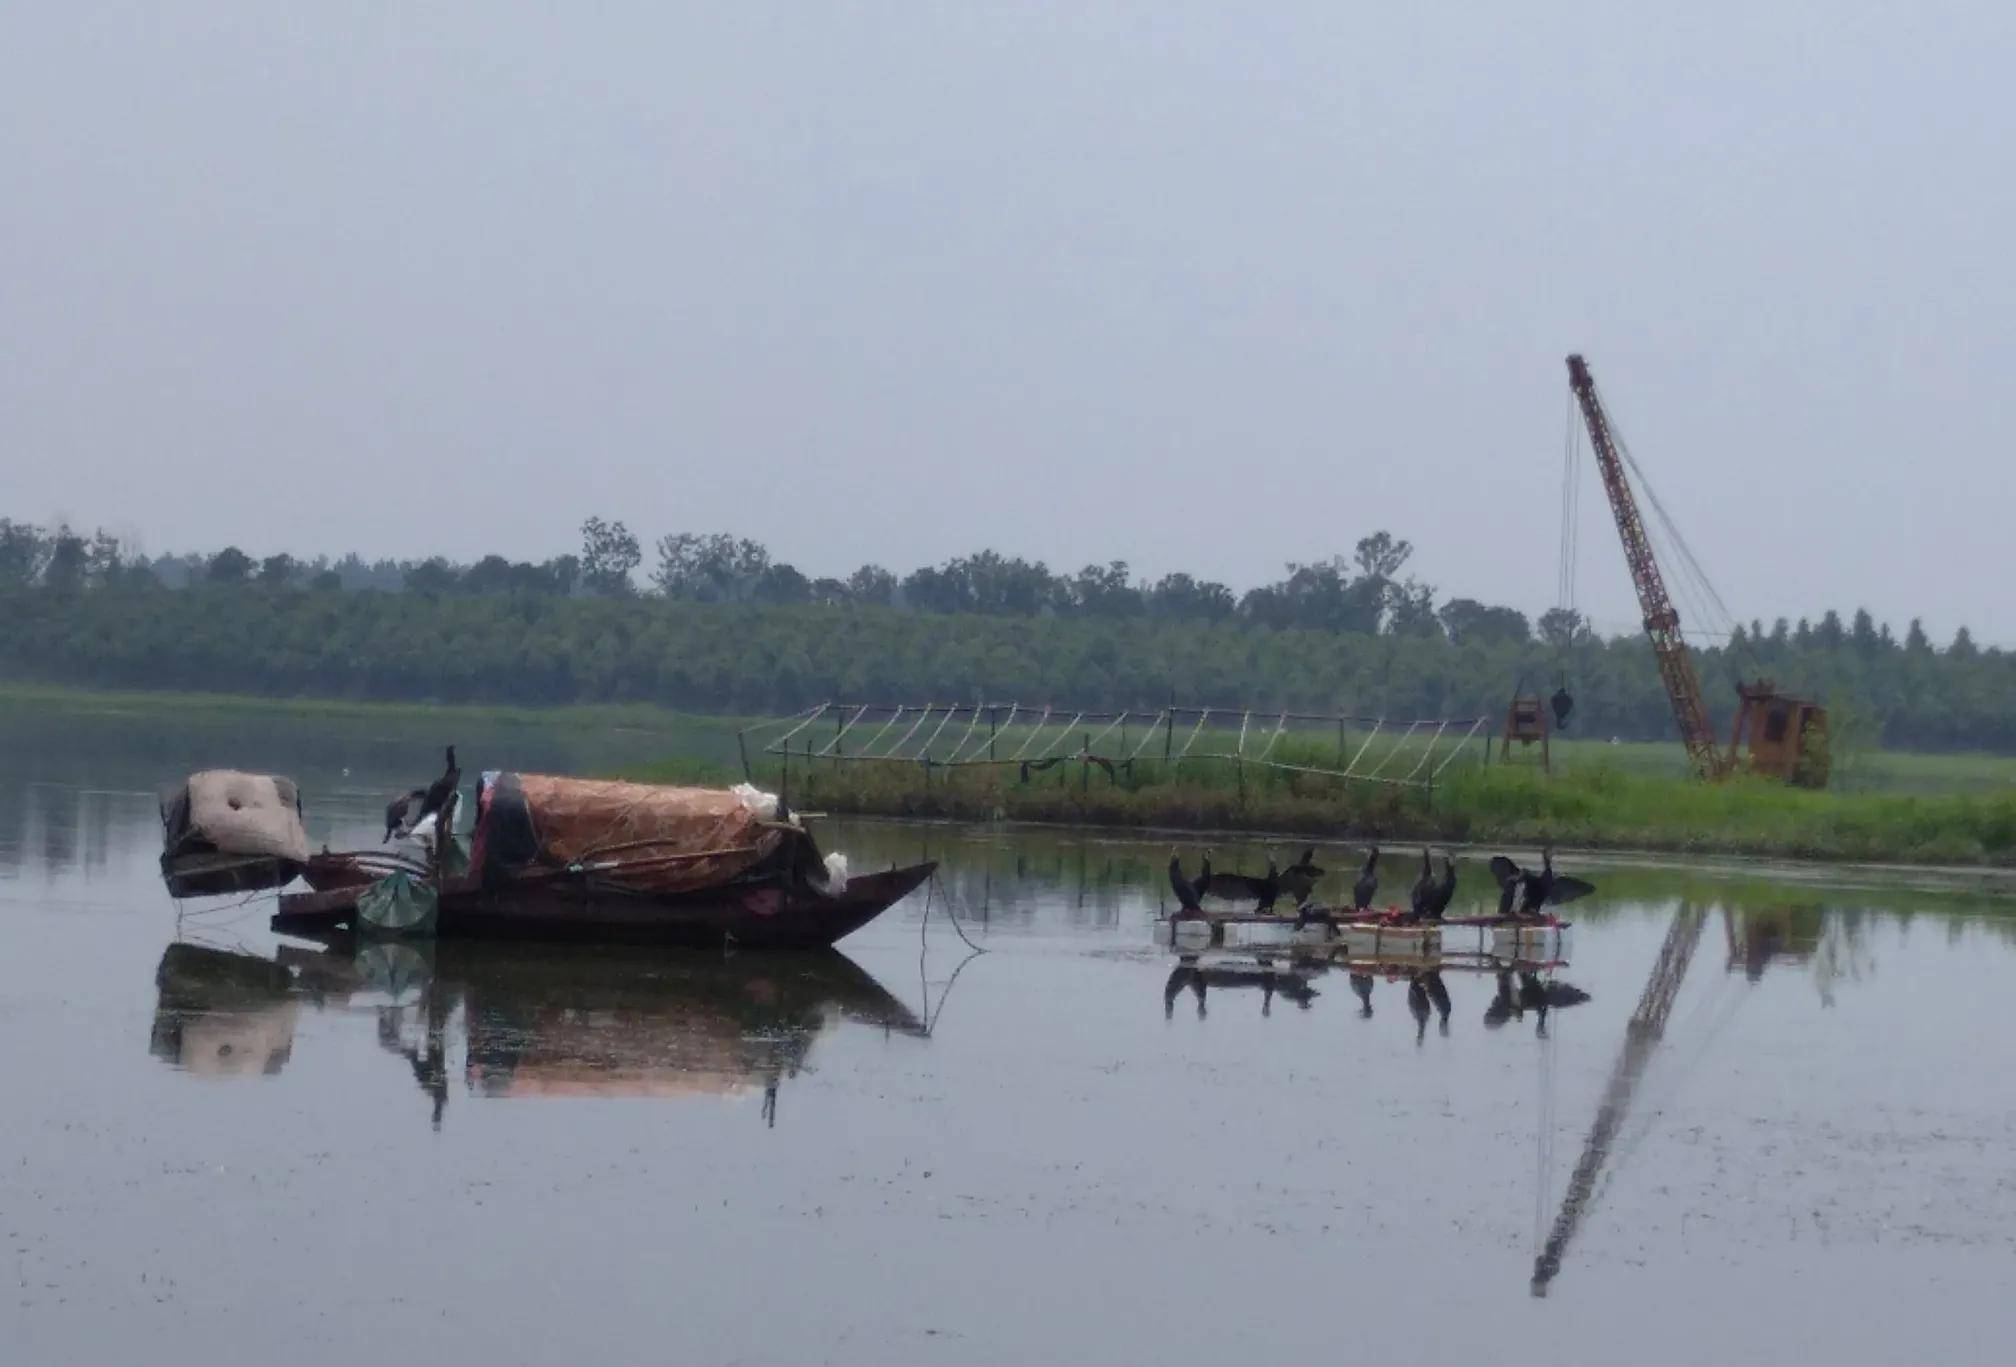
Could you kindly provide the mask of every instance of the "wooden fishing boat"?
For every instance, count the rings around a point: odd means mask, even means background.
[[[692,946],[791,949],[830,947],[921,886],[936,868],[931,862],[851,877],[837,861],[823,861],[810,834],[745,793],[506,773],[486,776],[478,791],[476,820],[465,869],[451,873],[442,859],[420,877],[434,904],[433,927],[437,935],[644,941]],[[283,895],[271,925],[278,932],[317,935],[336,929],[368,929],[369,895],[387,869],[380,855],[316,855],[303,871],[314,891]]]

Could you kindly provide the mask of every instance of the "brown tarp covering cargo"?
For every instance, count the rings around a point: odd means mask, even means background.
[[[762,820],[739,796],[727,790],[664,786],[528,774],[502,774],[484,794],[477,853],[487,882],[538,868],[578,870],[640,892],[677,893],[720,885],[768,864],[783,867],[798,846],[810,847],[809,838],[794,828]]]

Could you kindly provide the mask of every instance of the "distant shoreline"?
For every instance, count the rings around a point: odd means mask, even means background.
[[[1989,870],[2016,868],[2016,786],[2002,781],[1968,791],[1809,792],[1755,779],[1713,785],[1605,764],[1599,755],[1544,775],[1528,766],[1460,765],[1432,793],[1370,784],[1234,782],[1230,772],[1182,772],[1168,783],[1149,765],[1142,780],[1115,783],[1072,762],[1024,784],[1012,770],[926,770],[920,765],[816,765],[792,769],[791,798],[796,806],[841,814],[975,822],[1001,821],[1139,832],[1234,832],[1268,836],[1570,848],[1603,851]],[[642,702],[531,707],[267,697],[217,693],[110,691],[0,681],[0,716],[185,717],[251,715],[340,720],[461,718],[495,725],[578,728],[637,733],[638,758],[618,764],[615,775],[647,781],[724,784],[741,779],[738,766],[698,754],[692,740],[706,732],[718,753],[730,745],[741,719],[690,714]],[[1950,758],[1897,753],[1871,756],[1899,773],[1944,768]],[[775,786],[775,756],[763,756],[755,780]],[[1988,757],[1971,757],[1967,783],[1983,784]]]

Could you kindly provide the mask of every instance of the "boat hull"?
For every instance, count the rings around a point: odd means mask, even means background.
[[[444,938],[471,937],[650,943],[687,946],[790,950],[828,947],[862,927],[923,884],[936,868],[933,862],[852,878],[837,896],[771,883],[736,885],[672,895],[640,895],[570,884],[506,885],[492,889],[443,889],[439,899],[436,934]],[[315,935],[353,927],[359,886],[283,896],[271,926],[276,932]]]

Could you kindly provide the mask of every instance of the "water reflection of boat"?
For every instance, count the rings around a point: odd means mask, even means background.
[[[168,947],[157,970],[158,1001],[150,1037],[150,1052],[195,1074],[219,1076],[278,1073],[291,1055],[299,1003],[292,991],[292,976],[284,967],[263,958],[179,942]]]
[[[467,1048],[466,1077],[471,1090],[487,1096],[665,1096],[738,1093],[797,1073],[816,1038],[844,1018],[920,1036],[923,1023],[854,962],[834,951],[783,957],[618,956],[582,949],[556,954],[509,945],[441,945],[434,985],[453,997],[464,1011]]]
[[[339,937],[324,949],[281,948],[276,959],[171,944],[163,958],[155,1052],[199,1071],[190,1049],[217,1039],[234,1042],[231,1056],[272,1037],[282,1013],[289,1025],[302,1004],[329,1011],[363,1009],[375,1019],[379,1043],[407,1061],[440,1120],[449,1094],[451,1044],[463,1048],[462,1074],[469,1092],[486,1097],[670,1097],[764,1092],[766,1117],[774,1121],[777,1086],[802,1068],[816,1040],[847,1020],[921,1038],[926,1029],[917,1016],[864,970],[837,950],[724,958],[678,951],[462,940],[407,947],[395,963],[375,954],[385,943]],[[290,1054],[267,1050],[265,1072],[278,1071]],[[171,1026],[186,1048],[164,1049]]]

